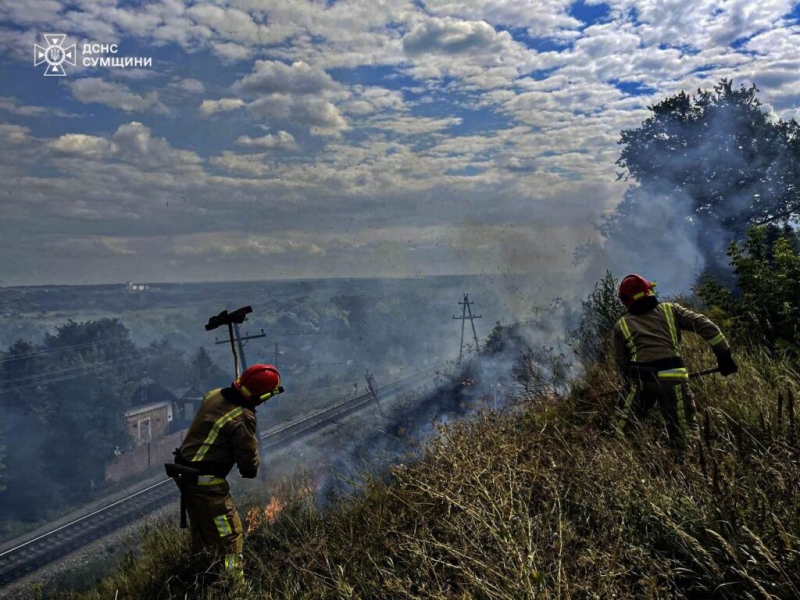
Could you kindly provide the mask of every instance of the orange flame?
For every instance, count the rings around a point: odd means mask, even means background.
[[[269,524],[273,524],[284,507],[284,504],[280,502],[277,498],[273,497],[265,508],[264,511],[264,516],[266,520]]]
[[[281,500],[278,496],[273,496],[268,504],[263,509],[256,507],[251,508],[246,515],[247,529],[247,534],[261,527],[265,524],[274,524],[278,517],[285,507],[285,502]],[[313,485],[308,485],[297,492],[299,499],[313,497],[315,489],[319,490],[320,485],[315,482]]]
[[[247,528],[247,533],[250,533],[260,527],[263,521],[263,514],[261,510],[256,507],[252,507],[248,512],[246,516]]]
[[[249,533],[261,527],[266,523],[273,524],[284,507],[283,503],[274,496],[267,505],[262,509],[255,507],[249,510],[246,516],[247,526],[247,532]]]

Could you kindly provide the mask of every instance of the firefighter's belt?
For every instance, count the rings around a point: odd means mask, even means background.
[[[640,363],[632,362],[624,366],[622,370],[624,375],[629,381],[637,382],[655,382],[667,380],[684,379],[688,379],[688,375],[683,360],[679,357],[672,357],[670,358],[657,360],[646,363]]]
[[[185,492],[187,487],[198,484],[201,476],[201,472],[193,468],[173,463],[165,463],[166,474],[170,477],[174,479],[181,493],[180,508],[180,528],[187,528],[186,515],[186,501]]]

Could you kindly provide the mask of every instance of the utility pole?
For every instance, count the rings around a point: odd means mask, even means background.
[[[462,359],[464,344],[464,335],[465,321],[470,320],[473,333],[476,350],[476,353],[479,349],[479,344],[474,323],[474,319],[482,318],[482,315],[472,315],[471,306],[476,303],[470,302],[468,298],[468,294],[465,294],[462,302],[457,303],[462,306],[462,316],[460,317],[454,316],[451,318],[462,321],[461,332],[461,338],[458,362],[460,364]]]
[[[261,334],[255,335],[245,335],[245,337],[240,336],[239,323],[234,323],[233,326],[234,335],[238,348],[238,354],[240,359],[242,371],[246,370],[248,366],[246,359],[244,348],[247,341],[258,338],[266,337],[266,333],[261,328]],[[223,340],[217,341],[215,337],[215,344],[221,344],[228,343],[228,340]]]

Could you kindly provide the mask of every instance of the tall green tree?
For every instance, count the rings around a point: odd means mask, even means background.
[[[617,164],[622,169],[619,176],[632,184],[618,208],[598,226],[602,234],[622,247],[652,243],[638,238],[635,232],[645,224],[657,225],[665,218],[674,240],[694,239],[709,269],[725,271],[727,266],[726,249],[732,239],[743,241],[748,226],[752,224],[783,223],[800,214],[800,127],[795,120],[774,120],[760,102],[756,85],[736,88],[731,80],[723,79],[710,90],[699,90],[693,95],[681,92],[649,107],[650,115],[639,127],[622,131],[620,141],[622,148]]]
[[[733,242],[728,251],[736,278],[737,294],[712,279],[705,279],[696,289],[697,293],[712,309],[711,315],[742,341],[759,340],[771,349],[788,349],[800,356],[800,253],[798,249],[798,236],[793,230],[762,226],[749,228],[744,244]]]

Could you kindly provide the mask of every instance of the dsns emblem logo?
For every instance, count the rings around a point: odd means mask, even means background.
[[[65,48],[63,44],[66,38],[66,34],[42,34],[49,46],[45,47],[35,44],[34,49],[34,67],[46,62],[48,64],[44,73],[45,76],[65,76],[64,63],[74,66],[76,65],[76,45],[74,44]]]

